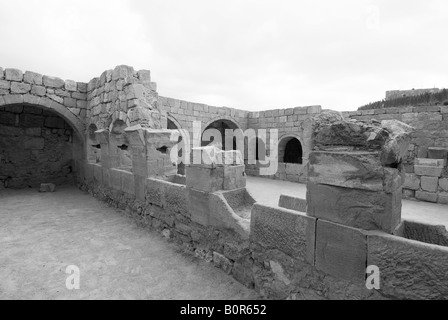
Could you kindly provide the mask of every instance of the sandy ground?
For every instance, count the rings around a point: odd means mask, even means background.
[[[260,203],[271,206],[278,206],[279,199],[281,194],[293,196],[306,199],[306,185],[298,184],[284,181],[272,180],[256,177],[248,177],[247,188],[254,198]],[[402,216],[404,219],[436,225],[445,225],[448,229],[448,206],[444,205],[422,202],[403,200]]]
[[[179,300],[190,299],[196,300],[215,299],[254,299],[258,297],[254,291],[248,289],[212,265],[184,254],[157,234],[139,227],[122,213],[87,195],[74,188],[65,187],[52,194],[41,194],[34,190],[14,191],[0,190],[0,299],[175,299]],[[80,290],[69,291],[66,287],[66,267],[75,264],[80,270]]]

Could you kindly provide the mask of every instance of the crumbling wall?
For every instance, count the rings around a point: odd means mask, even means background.
[[[444,149],[448,152],[448,106],[424,106],[416,107],[408,106],[410,107],[359,111],[342,113],[345,117],[358,120],[369,121],[375,119],[379,121],[386,120],[398,120],[410,125],[415,128],[415,132],[411,136],[411,143],[409,147],[407,159],[404,164],[406,171],[406,181],[403,187],[404,198],[444,204],[448,204],[448,188],[447,181],[448,177],[447,156],[447,152],[443,153],[438,152],[437,149]],[[436,161],[427,161],[422,159],[444,160],[443,164],[440,164]]]
[[[17,188],[37,187],[42,183],[53,183],[58,184],[73,183],[72,173],[73,169],[73,130],[70,125],[56,114],[37,107],[22,105],[7,106],[0,110],[0,187]]]

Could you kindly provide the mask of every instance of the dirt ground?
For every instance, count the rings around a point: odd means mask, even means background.
[[[0,190],[0,299],[172,299],[181,300],[232,299],[258,299],[257,294],[240,284],[212,265],[183,253],[156,233],[139,227],[121,212],[72,187],[58,188],[56,193],[39,193],[35,190],[11,191]],[[71,291],[66,288],[66,280],[71,275],[66,273],[67,266],[78,266],[80,273],[80,289]]]

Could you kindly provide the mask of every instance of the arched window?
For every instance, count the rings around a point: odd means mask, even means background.
[[[279,161],[284,163],[295,164],[303,164],[303,151],[301,142],[297,138],[293,137],[287,137],[282,139],[279,145]]]

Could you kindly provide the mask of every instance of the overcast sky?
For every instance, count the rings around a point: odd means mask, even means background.
[[[419,88],[448,87],[448,59],[447,46],[448,0],[379,0],[314,0],[310,1],[294,0],[48,0],[0,0],[0,66],[17,68],[85,82],[120,64],[132,65],[137,69],[150,69],[160,95],[212,105],[233,107],[248,110],[261,110],[321,104],[324,108],[343,111],[354,110],[366,103],[382,99],[386,90]]]

